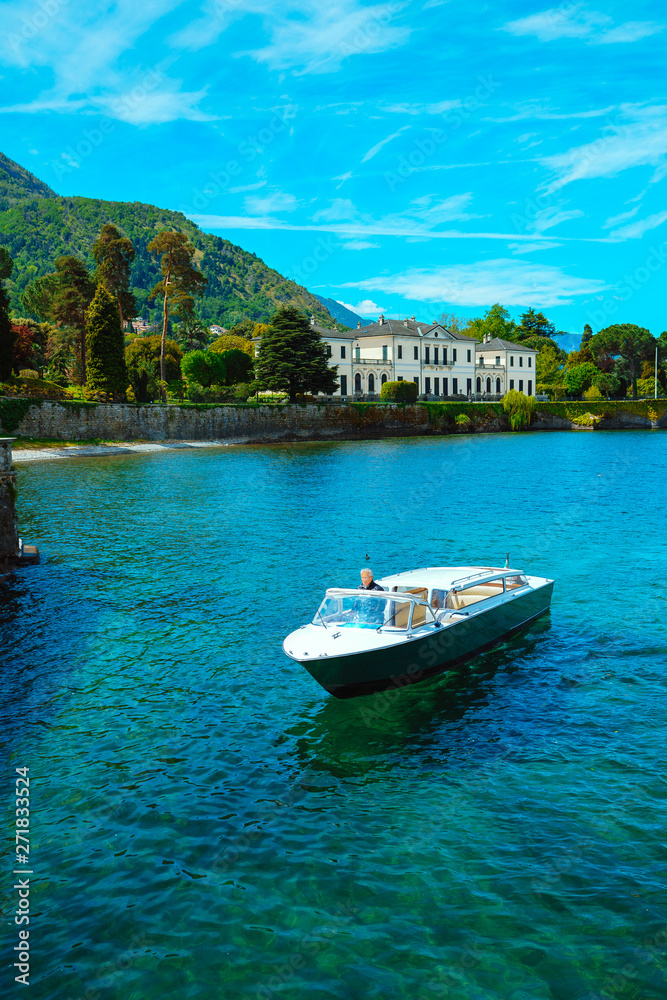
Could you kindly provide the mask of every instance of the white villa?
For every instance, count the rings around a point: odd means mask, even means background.
[[[530,348],[498,339],[487,338],[481,343],[450,330],[436,322],[430,324],[417,322],[414,317],[402,320],[387,320],[381,314],[378,321],[363,327],[360,322],[356,330],[342,331],[335,326],[333,330],[322,327],[311,317],[311,325],[320,335],[327,351],[330,365],[336,368],[339,387],[334,396],[379,395],[384,382],[407,380],[417,384],[419,395],[435,399],[444,397],[499,396],[514,388],[528,395],[535,395],[535,359],[538,352]]]
[[[364,327],[359,323],[356,331],[330,330],[320,327],[311,316],[311,324],[320,334],[328,350],[331,366],[336,366],[340,385],[335,395],[343,396],[379,394],[384,382],[407,380],[416,382],[420,395],[436,398],[458,396],[503,395],[513,387],[527,395],[535,395],[535,350],[503,340],[487,338],[481,343],[450,330],[436,322],[430,324],[417,322],[415,318],[400,320],[386,320],[382,314],[377,322]]]

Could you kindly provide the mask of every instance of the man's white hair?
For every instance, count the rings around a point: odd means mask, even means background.
[[[373,575],[373,570],[366,566],[360,570],[360,574],[364,574],[369,573],[372,577]]]

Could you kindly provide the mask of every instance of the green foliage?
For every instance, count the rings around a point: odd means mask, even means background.
[[[457,415],[455,421],[458,426],[462,428],[467,427],[471,424],[471,418],[466,414],[462,413]]]
[[[14,363],[14,349],[17,334],[10,320],[9,313],[9,298],[7,293],[0,282],[0,381],[9,378],[12,374]]]
[[[184,316],[183,320],[175,327],[173,332],[175,341],[177,342],[184,352],[187,352],[206,348],[212,336],[209,330],[193,312]]]
[[[225,384],[230,385],[234,385],[251,381],[254,374],[254,365],[253,361],[245,351],[234,349],[222,352],[219,356],[224,362],[226,367]]]
[[[88,355],[86,388],[89,393],[99,393],[115,401],[124,401],[128,380],[124,351],[124,342],[116,298],[107,289],[103,284],[99,284],[87,314],[87,347]]]
[[[462,334],[480,341],[488,334],[493,338],[499,338],[509,340],[515,339],[516,324],[511,318],[508,310],[496,302],[487,312],[484,317],[473,318],[461,331]]]
[[[219,353],[197,350],[185,354],[181,363],[182,373],[188,384],[192,383],[204,388],[208,388],[214,385],[223,385],[226,379],[227,367],[223,356]]]
[[[519,317],[521,321],[514,331],[515,338],[518,343],[525,344],[530,338],[531,342],[530,346],[537,347],[533,338],[552,338],[556,336],[562,335],[562,331],[557,331],[553,322],[549,321],[541,312],[535,312],[531,307]]]
[[[196,351],[188,352],[183,358],[181,367],[184,376],[189,383],[195,383],[200,386],[206,388],[216,385],[223,386],[229,386],[251,381],[253,374],[253,363],[249,356],[243,351],[234,349],[222,352],[212,351]]]
[[[20,377],[12,379],[9,383],[0,384],[0,395],[9,396],[28,397],[35,399],[65,400],[69,398],[69,391],[50,381],[38,379],[33,377],[25,378]]]
[[[4,280],[10,277],[13,269],[13,261],[5,246],[0,246],[0,381],[10,377],[14,366],[14,347],[16,339],[16,333],[10,320],[9,310],[10,306],[8,293],[3,286]]]
[[[386,402],[409,403],[416,402],[418,394],[418,388],[415,382],[402,380],[404,381],[389,381],[383,384],[381,388],[381,401]]]
[[[248,356],[254,360],[256,351],[255,346],[252,341],[240,336],[230,334],[226,334],[219,337],[211,343],[209,350],[214,351],[223,352],[231,350],[241,350],[248,354]]]
[[[160,394],[160,358],[161,338],[158,334],[143,338],[136,338],[126,347],[125,356],[128,378],[134,392],[137,403],[153,402]],[[167,383],[180,379],[183,354],[175,341],[167,339],[165,352]]]
[[[97,265],[96,281],[104,285],[116,298],[120,318],[121,328],[125,319],[132,318],[136,309],[136,299],[129,286],[131,265],[136,253],[131,241],[122,235],[112,223],[104,223],[98,238],[93,245],[92,253]]]
[[[584,391],[583,395],[586,400],[598,400],[602,399],[602,394],[600,390],[597,385],[592,385]]]
[[[567,370],[564,377],[564,386],[568,394],[574,396],[580,396],[595,383],[600,373],[596,365],[591,362],[586,362],[577,364]]]
[[[525,395],[515,390],[510,390],[503,399],[503,410],[507,414],[511,431],[528,429],[532,421],[535,408],[535,401],[534,397]]]
[[[254,395],[256,391],[256,387],[254,383],[245,383],[241,382],[233,386],[235,399],[240,402],[246,402],[250,397]]]
[[[5,434],[10,435],[17,429],[25,417],[33,400],[25,398],[0,398],[0,424]],[[5,386],[0,385],[0,397],[4,396]]]
[[[587,345],[590,349],[599,367],[603,370],[610,370],[611,366],[609,362],[617,358],[625,363],[634,398],[637,398],[637,379],[640,373],[643,361],[652,357],[656,347],[656,341],[647,329],[631,324],[617,324],[603,329],[589,340]],[[619,373],[619,364],[614,367]]]
[[[291,403],[295,401],[298,394],[310,392],[333,393],[338,385],[335,370],[329,367],[322,337],[295,307],[287,306],[276,313],[262,338],[255,366],[258,381],[264,389],[288,392]]]

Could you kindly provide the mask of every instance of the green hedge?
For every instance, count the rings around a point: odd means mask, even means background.
[[[418,395],[418,387],[416,383],[404,380],[402,381],[389,381],[383,384],[381,390],[381,398],[382,402],[390,403],[415,403]]]

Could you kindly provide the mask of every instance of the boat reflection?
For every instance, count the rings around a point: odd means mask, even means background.
[[[504,737],[516,716],[537,710],[536,706],[516,692],[516,686],[507,683],[508,678],[525,668],[526,661],[536,662],[539,671],[539,654],[552,626],[548,616],[534,626],[531,632],[479,657],[472,666],[466,665],[418,685],[379,692],[362,698],[343,700],[329,697],[316,710],[286,731],[285,735],[293,740],[294,751],[301,764],[309,769],[326,771],[337,777],[354,777],[390,770],[402,762],[409,764],[416,752],[420,760],[430,756],[470,759],[469,752],[474,745],[474,759],[483,762],[504,755]]]

